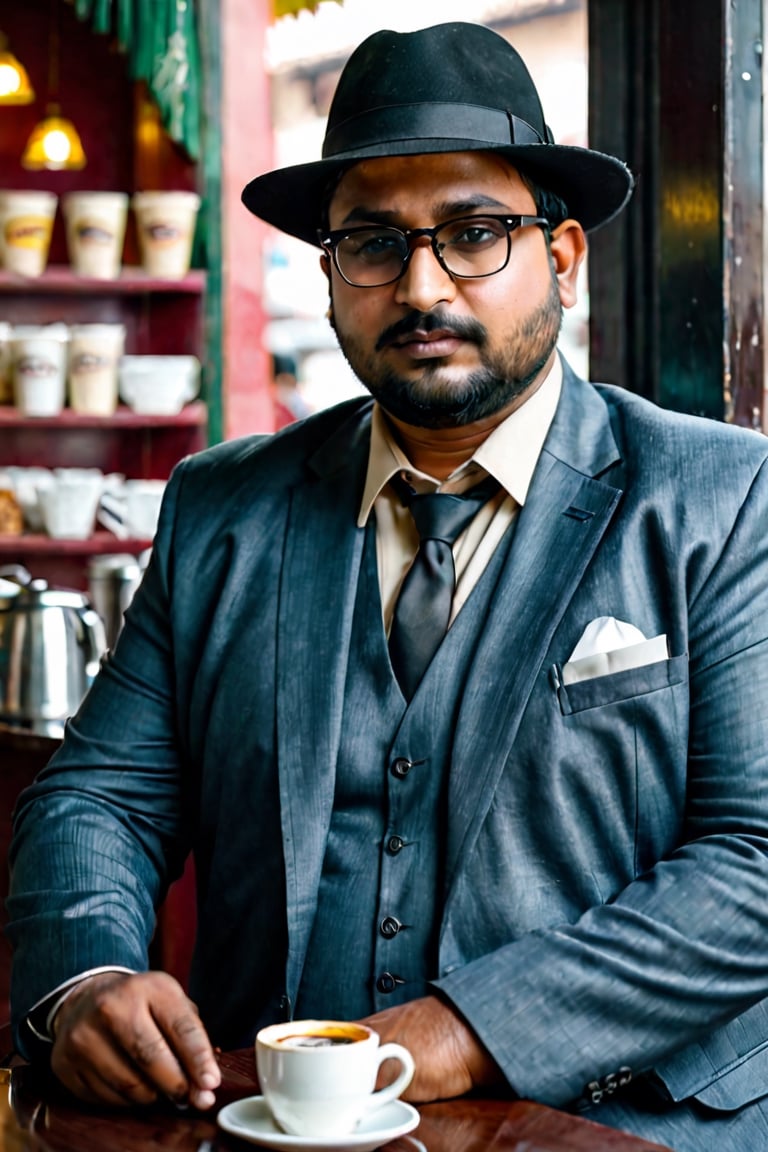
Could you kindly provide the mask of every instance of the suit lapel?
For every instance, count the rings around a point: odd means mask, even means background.
[[[621,496],[621,490],[595,477],[620,459],[604,402],[593,388],[576,379],[566,365],[561,400],[523,508],[519,514],[512,545],[489,612],[466,685],[457,728],[449,790],[449,818],[446,879],[449,889],[464,857],[470,851],[487,812],[532,689],[553,634],[610,521]]]
[[[289,947],[286,977],[287,993],[294,1004],[313,920],[333,800],[337,754],[340,739],[344,692],[353,613],[365,530],[355,528],[367,461],[369,421],[356,415],[341,427],[310,461],[311,477],[293,489],[288,517],[278,613],[277,670],[277,722],[278,766],[286,875]]]

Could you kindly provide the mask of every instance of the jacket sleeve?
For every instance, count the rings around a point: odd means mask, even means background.
[[[635,1072],[654,1072],[675,1100],[694,1094],[713,1107],[734,1108],[768,1091],[765,1066],[768,1019],[768,827],[768,470],[764,464],[756,475],[716,562],[705,569],[695,548],[688,559],[690,705],[688,750],[686,800],[674,849],[605,904],[590,909],[574,923],[529,933],[440,977],[435,985],[453,1002],[486,1045],[519,1095],[561,1106],[579,1097],[588,1083],[628,1066]],[[607,818],[603,835],[611,836]]]
[[[63,744],[33,784],[21,794],[14,815],[14,834],[9,858],[11,874],[7,933],[13,948],[11,1001],[17,1044],[26,1048],[18,1027],[32,1006],[56,987],[82,971],[106,965],[145,970],[156,910],[170,882],[180,872],[188,847],[184,824],[184,788],[177,747],[169,605],[168,566],[179,474],[169,483],[151,561],[113,654],[109,654],[76,716],[69,722]]]

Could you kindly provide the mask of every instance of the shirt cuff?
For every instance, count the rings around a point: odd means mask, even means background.
[[[119,966],[101,966],[84,971],[59,985],[34,1005],[25,1019],[30,1030],[37,1039],[48,1044],[53,1044],[52,1024],[56,1014],[63,1003],[74,990],[85,980],[94,975],[111,972],[134,974],[135,970]]]

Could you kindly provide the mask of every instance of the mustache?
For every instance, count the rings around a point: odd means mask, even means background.
[[[473,318],[449,316],[439,311],[423,312],[413,310],[384,330],[380,335],[375,346],[375,351],[380,351],[388,345],[417,331],[428,333],[435,331],[447,332],[461,339],[472,341],[482,347],[487,339],[487,332],[483,325]]]

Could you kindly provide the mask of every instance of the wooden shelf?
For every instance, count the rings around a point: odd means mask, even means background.
[[[0,535],[0,557],[65,555],[81,557],[113,553],[123,553],[136,555],[151,546],[151,539],[120,539],[109,531],[98,531],[86,539],[53,538],[44,534],[26,533],[18,536]]]
[[[0,270],[0,294],[46,295],[51,293],[73,295],[139,295],[154,293],[201,295],[205,291],[206,271],[201,269],[190,270],[184,278],[168,280],[150,276],[139,267],[123,267],[117,279],[100,279],[77,276],[68,265],[50,265],[40,277],[28,278]]]
[[[201,427],[207,424],[207,405],[202,401],[197,400],[186,405],[179,414],[153,415],[138,413],[121,404],[112,416],[96,416],[84,414],[65,408],[56,416],[42,417],[22,416],[14,406],[0,404],[0,431],[7,429],[59,430],[74,429],[96,429],[113,430],[176,427]]]

